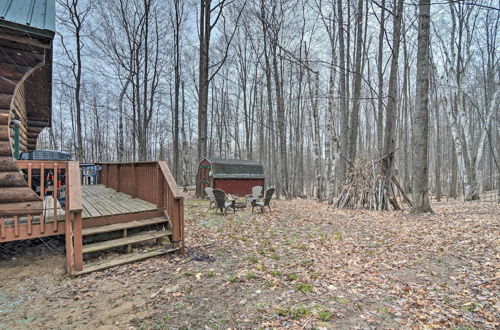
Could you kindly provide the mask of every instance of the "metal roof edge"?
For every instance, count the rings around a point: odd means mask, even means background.
[[[33,34],[37,36],[47,38],[53,40],[56,32],[50,30],[44,29],[40,29],[29,26],[5,20],[6,19],[0,19],[0,27],[2,27],[22,32],[29,34]]]
[[[204,157],[200,162],[200,163],[206,160],[207,161],[211,163],[228,164],[232,164],[232,165],[236,164],[247,165],[254,165],[263,166],[260,162],[255,160],[237,159],[228,159],[213,157]]]

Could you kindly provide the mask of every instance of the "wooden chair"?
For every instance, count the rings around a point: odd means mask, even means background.
[[[252,203],[258,200],[263,197],[262,194],[262,186],[256,186],[252,187],[252,194],[249,194],[244,197],[246,197],[246,201]]]
[[[215,197],[213,193],[213,188],[209,187],[206,187],[205,190],[206,195],[207,193],[207,197],[210,201],[209,208],[208,210],[210,210],[213,204],[215,204]]]
[[[212,191],[215,198],[216,211],[216,213],[219,208],[224,215],[227,215],[227,212],[228,208],[233,208],[235,214],[236,210],[234,206],[234,200],[228,200],[226,199],[226,195],[224,191],[216,189],[215,189]]]
[[[266,191],[263,199],[252,202],[252,213],[254,209],[254,207],[258,207],[257,206],[261,208],[261,212],[264,213],[264,208],[267,206],[271,212],[270,203],[270,202],[275,191],[275,188],[270,188],[266,190]]]

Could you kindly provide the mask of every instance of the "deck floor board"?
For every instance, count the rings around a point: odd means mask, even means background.
[[[157,205],[148,202],[114,190],[103,185],[82,185],[82,216],[83,220],[107,216],[157,210]],[[44,213],[44,222],[47,224],[52,223],[54,219],[54,200],[52,196],[46,196],[43,203]],[[58,222],[65,221],[65,211],[57,201],[57,214]],[[32,216],[32,224],[40,224],[40,216]],[[13,223],[13,218],[6,218],[6,225],[10,227]],[[27,223],[27,217],[19,217],[19,223],[23,224]]]
[[[90,218],[111,215],[123,214],[144,211],[156,210],[157,209],[156,205],[148,202],[114,190],[103,185],[82,185],[82,192],[83,206],[88,212],[90,216],[84,218]]]

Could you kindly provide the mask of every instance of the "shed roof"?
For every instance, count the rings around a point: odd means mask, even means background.
[[[215,158],[209,157],[204,159],[211,163],[212,176],[215,178],[230,179],[263,179],[265,178],[263,166],[259,162],[252,160],[224,159],[219,158]]]
[[[45,37],[53,38],[55,31],[55,0],[0,0],[0,26],[9,28]]]

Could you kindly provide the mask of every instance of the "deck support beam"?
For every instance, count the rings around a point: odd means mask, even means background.
[[[77,212],[73,213],[73,217],[74,243],[74,267],[75,271],[83,271],[83,251],[82,222],[82,211]]]

